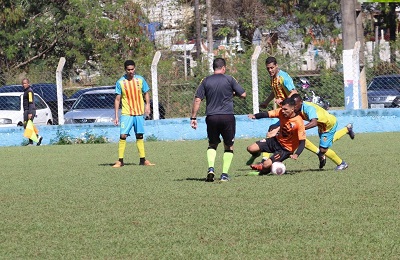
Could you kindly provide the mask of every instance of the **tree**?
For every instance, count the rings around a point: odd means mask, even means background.
[[[131,1],[119,0],[105,0],[101,1],[89,0],[33,0],[29,1],[23,0],[0,0],[0,60],[2,68],[15,69],[27,69],[29,65],[38,63],[55,66],[60,56],[65,56],[67,68],[76,69],[80,67],[87,61],[91,61],[105,71],[110,70],[116,63],[120,64],[122,59],[144,55],[151,49],[151,45],[139,24],[145,21],[139,6]]]

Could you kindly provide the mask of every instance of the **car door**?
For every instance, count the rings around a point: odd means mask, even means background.
[[[49,116],[49,109],[45,102],[43,100],[39,95],[35,94],[35,98],[34,98],[36,110],[36,116],[34,120],[35,124],[47,124],[47,123]]]

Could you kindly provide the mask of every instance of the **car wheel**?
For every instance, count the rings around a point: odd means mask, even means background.
[[[47,125],[53,125],[53,124],[51,120],[48,120],[47,123]]]

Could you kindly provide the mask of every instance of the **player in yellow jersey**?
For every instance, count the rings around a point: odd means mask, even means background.
[[[132,60],[127,60],[124,64],[126,74],[117,81],[115,90],[116,94],[115,103],[115,117],[114,124],[118,126],[120,123],[120,137],[118,149],[119,160],[112,166],[115,168],[119,168],[124,166],[124,156],[126,145],[126,139],[130,134],[133,127],[136,137],[136,144],[140,158],[139,165],[150,166],[155,165],[145,159],[145,153],[143,136],[144,134],[144,124],[145,120],[144,116],[150,114],[150,100],[149,91],[150,89],[145,79],[141,76],[135,74],[135,62]],[[121,100],[122,104],[121,118],[119,120],[119,111]],[[143,98],[144,95],[145,101]]]
[[[295,94],[291,97],[295,102],[295,112],[308,122],[305,126],[306,130],[317,126],[320,139],[319,148],[318,148],[308,140],[306,140],[305,148],[311,151],[318,155],[320,162],[319,168],[321,169],[325,166],[326,160],[325,155],[337,165],[336,170],[343,170],[349,167],[347,163],[343,160],[331,149],[332,143],[348,133],[352,140],[355,135],[351,124],[349,124],[345,127],[337,131],[336,131],[338,123],[336,117],[321,107],[311,102],[303,101],[299,94]]]

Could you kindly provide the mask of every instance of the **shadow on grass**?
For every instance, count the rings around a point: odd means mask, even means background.
[[[109,163],[97,164],[100,166],[108,166],[106,167],[112,166],[116,163],[115,162],[113,163]],[[137,165],[139,164],[133,163],[124,163],[124,166],[128,166]]]

